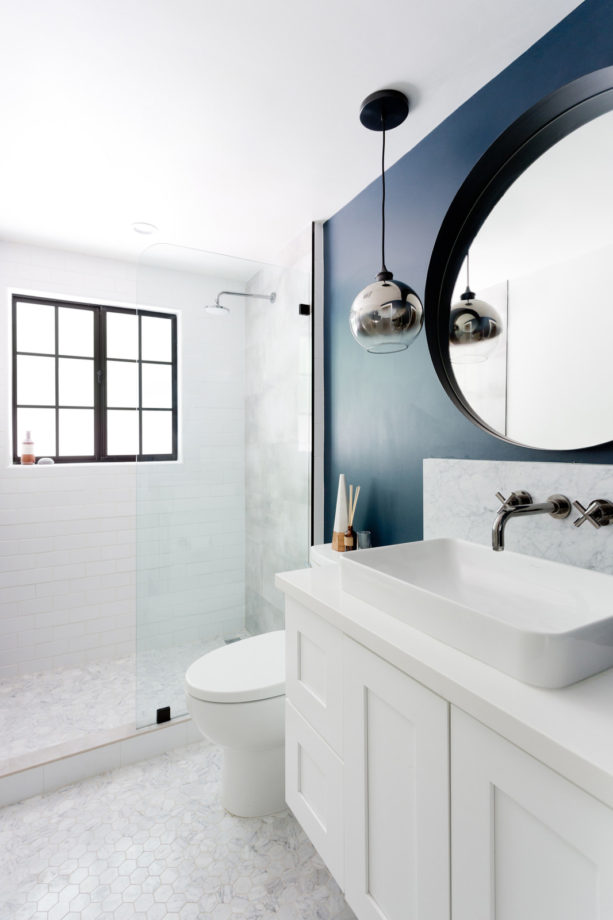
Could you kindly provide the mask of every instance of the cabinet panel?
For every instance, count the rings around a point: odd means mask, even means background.
[[[342,793],[343,767],[339,758],[293,707],[290,701],[286,701],[286,801],[339,885],[343,888],[343,797]]]
[[[613,917],[613,811],[603,804],[469,716],[453,707],[451,724],[452,892],[455,920],[602,920]]]
[[[344,638],[344,702],[346,899],[361,920],[449,920],[449,826],[448,707],[445,701],[352,640]]]
[[[286,599],[286,694],[294,706],[338,754],[342,754],[342,633],[292,599]]]

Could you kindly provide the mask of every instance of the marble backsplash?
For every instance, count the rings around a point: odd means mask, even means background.
[[[443,459],[424,459],[423,464],[423,493],[424,539],[453,537],[491,546],[491,528],[500,503],[494,494],[499,491],[506,497],[513,491],[523,490],[529,492],[535,502],[545,501],[552,494],[561,493],[586,505],[596,497],[613,501],[613,465]],[[557,520],[545,514],[519,520],[511,519],[507,524],[505,535],[505,549],[613,574],[613,525],[596,530],[588,521],[579,528],[572,526],[579,513],[574,510],[567,519]]]

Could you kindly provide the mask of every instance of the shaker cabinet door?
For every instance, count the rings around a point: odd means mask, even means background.
[[[345,638],[343,652],[344,699],[345,859],[345,896],[360,920],[449,920],[449,826],[448,703],[351,639]]]
[[[298,711],[338,755],[342,757],[342,633],[310,610],[288,597],[286,603],[286,695]]]
[[[326,864],[341,889],[344,885],[343,799],[342,795],[343,773],[343,764],[327,744],[302,717],[290,702],[286,700],[286,800],[294,815]]]
[[[454,920],[602,920],[613,917],[613,811],[505,739],[461,711],[451,707],[452,899]]]

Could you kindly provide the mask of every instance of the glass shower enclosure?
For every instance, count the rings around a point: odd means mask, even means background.
[[[311,393],[312,357],[310,233],[304,233],[274,266],[166,244],[153,245],[140,260],[137,283],[137,307],[154,325],[157,351],[142,353],[140,415],[143,443],[147,428],[154,457],[166,457],[173,443],[172,404],[176,397],[176,459],[144,459],[136,465],[136,725],[140,727],[186,714],[183,680],[186,669],[195,659],[223,643],[283,627],[282,595],[274,588],[274,573],[308,565],[311,512]],[[176,324],[176,362],[171,361],[173,328]],[[160,312],[173,320],[164,326]],[[206,310],[217,303],[227,310]]]

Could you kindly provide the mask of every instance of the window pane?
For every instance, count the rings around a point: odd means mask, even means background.
[[[58,456],[90,456],[94,454],[94,412],[90,409],[59,409],[59,445]]]
[[[138,407],[138,364],[114,361],[107,361],[107,407],[129,407],[134,408]]]
[[[55,309],[52,305],[17,302],[16,306],[17,328],[17,350],[21,351],[55,353]]]
[[[17,359],[17,404],[55,405],[55,359],[48,357],[37,357],[18,354]]]
[[[118,456],[125,455],[136,456],[139,451],[138,412],[126,410],[108,410],[107,415],[107,453],[111,456]]]
[[[138,359],[138,319],[136,314],[107,312],[106,317],[107,357],[114,358]]]
[[[94,361],[87,359],[59,358],[59,404],[66,406],[94,406]]]
[[[142,454],[172,454],[172,413],[164,411],[142,411],[143,445]]]
[[[21,450],[21,443],[25,437],[26,431],[30,430],[34,443],[34,451],[36,456],[55,456],[56,452],[55,445],[55,409],[45,409],[19,408],[17,412],[17,435],[16,454],[19,455]]]
[[[172,408],[172,369],[170,365],[143,364],[142,363],[142,406],[150,408]]]
[[[60,308],[58,310],[58,331],[59,343],[58,350],[59,354],[93,357],[94,349],[93,312],[87,309],[79,308]]]
[[[142,360],[171,362],[172,358],[171,319],[143,316],[141,320],[142,324]]]

